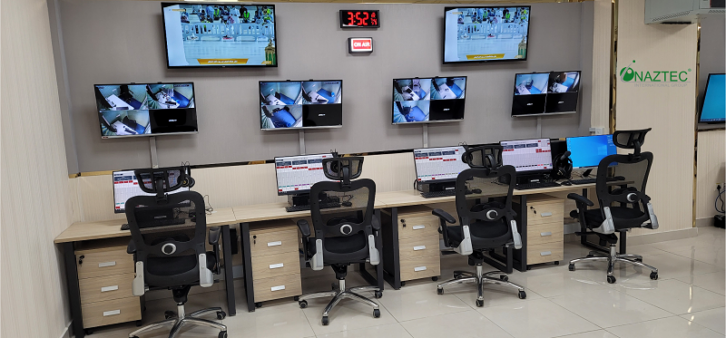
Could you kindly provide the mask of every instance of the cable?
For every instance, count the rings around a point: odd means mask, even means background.
[[[726,189],[722,190],[720,185],[717,186],[718,192],[718,194],[714,204],[715,208],[718,213],[726,214],[726,202],[724,199],[724,193],[726,193]],[[719,202],[720,201],[721,206],[719,209]]]

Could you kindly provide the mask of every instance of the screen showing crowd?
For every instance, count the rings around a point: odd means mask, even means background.
[[[520,7],[478,7],[456,8],[446,7],[445,12],[444,57],[444,63],[457,62],[468,62],[502,60],[525,60],[527,56],[527,48],[530,12],[530,6],[522,6]]]

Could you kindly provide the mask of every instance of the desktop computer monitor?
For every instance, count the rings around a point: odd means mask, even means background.
[[[322,160],[328,158],[333,158],[332,154],[328,153],[326,154],[306,155],[286,157],[275,157],[275,164],[278,195],[292,195],[308,193],[314,184],[321,181],[331,181],[324,176]]]
[[[128,199],[135,196],[155,196],[155,194],[142,191],[136,178],[134,170],[122,170],[112,172],[113,184],[114,206],[115,213],[125,213],[125,204]],[[180,187],[179,189],[169,192],[169,194],[185,191],[189,191],[190,187]],[[177,182],[178,177],[174,177],[170,175],[169,178],[171,186],[175,186]],[[188,171],[187,174],[191,174]]]
[[[417,177],[417,182],[427,184],[431,183],[450,182],[455,182],[459,173],[470,168],[467,164],[462,161],[462,156],[465,151],[463,146],[458,146],[454,147],[431,148],[423,149],[414,149],[415,168]]]
[[[617,148],[613,142],[613,135],[593,135],[595,136],[576,137],[566,138],[567,148],[571,153],[570,157],[573,163],[573,168],[590,168],[597,167],[602,159],[610,155],[617,154]]]
[[[551,153],[550,139],[532,139],[528,140],[500,141],[500,145],[503,147],[502,156],[503,165],[513,165],[518,173],[527,172],[548,171],[553,168],[553,163]]]

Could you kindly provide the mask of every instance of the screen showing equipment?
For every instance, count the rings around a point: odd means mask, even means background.
[[[526,60],[527,56],[530,10],[530,6],[512,6],[508,7],[445,7],[444,57],[444,63],[469,62],[478,62],[502,60]]]
[[[136,178],[134,170],[125,170],[121,171],[115,171],[112,173],[113,183],[114,207],[115,213],[125,213],[125,204],[128,199],[135,196],[155,196],[155,194],[149,193],[142,191]],[[172,186],[176,185],[178,177],[174,177],[170,174],[169,179],[171,187]],[[169,192],[169,194],[185,191],[190,191],[189,187],[180,187],[179,189]],[[150,181],[145,183],[150,184]]]
[[[470,168],[467,164],[462,161],[462,156],[465,151],[461,145],[456,147],[429,148],[425,149],[414,149],[414,156],[417,179],[418,183],[429,183],[455,181],[459,173]]]
[[[726,74],[709,74],[709,75],[699,122],[710,123],[721,123],[726,121]]]
[[[510,165],[514,166],[517,172],[538,171],[545,171],[553,169],[550,140],[548,139],[533,139],[531,140],[501,141],[500,144],[503,148],[502,159],[504,165]]]
[[[94,89],[102,139],[122,137],[151,136],[166,134],[194,133],[198,131],[196,111],[196,100],[193,83],[166,83],[144,84],[132,83],[128,84],[113,84],[95,85]]]
[[[277,67],[276,18],[274,5],[227,3],[203,3],[161,3],[166,41],[167,63],[168,68],[185,67]]]
[[[316,183],[322,181],[332,181],[325,177],[322,163],[323,159],[332,158],[333,154],[326,154],[308,155],[288,157],[279,157],[275,158],[275,164],[278,190],[278,195],[286,195],[308,193],[312,186]]]
[[[592,136],[566,138],[567,150],[571,152],[570,157],[573,163],[573,168],[586,168],[597,167],[602,159],[603,159],[607,156],[617,154],[617,148],[613,142],[613,135],[596,135]]]
[[[275,130],[297,128],[333,128],[342,126],[342,80],[335,80],[311,81],[302,81],[260,82],[260,114],[262,130]]]
[[[453,77],[437,78],[410,78],[393,80],[393,101],[392,124],[439,122],[463,120],[464,116],[466,87],[467,77]]]
[[[535,116],[549,114],[557,114],[576,113],[579,94],[580,75],[580,71],[556,71],[558,72],[538,73],[521,73],[515,75],[514,92],[513,98],[512,113],[512,117],[531,116]]]

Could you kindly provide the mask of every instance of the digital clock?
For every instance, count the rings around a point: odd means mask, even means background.
[[[341,28],[361,28],[365,27],[376,28],[380,27],[380,18],[378,10],[340,10],[340,18]]]

